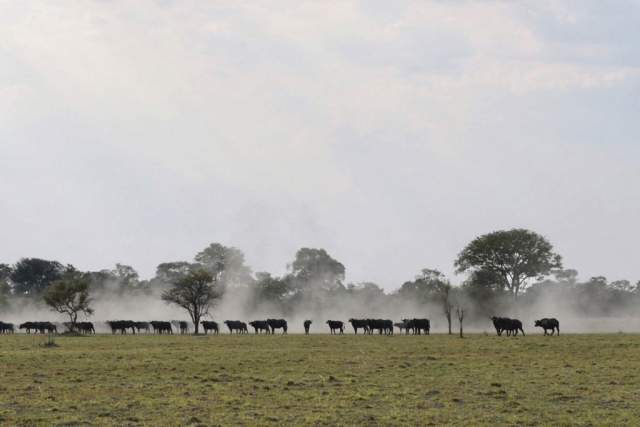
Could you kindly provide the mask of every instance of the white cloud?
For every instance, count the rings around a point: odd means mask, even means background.
[[[150,272],[157,263],[172,257],[187,257],[213,239],[242,246],[257,269],[280,270],[300,245],[323,245],[344,259],[354,280],[375,279],[390,287],[427,265],[447,270],[460,247],[475,234],[508,226],[528,226],[541,230],[567,251],[573,267],[594,269],[594,250],[585,243],[605,222],[631,228],[629,214],[640,210],[634,190],[638,181],[632,160],[639,129],[632,117],[638,86],[639,63],[629,59],[637,49],[610,28],[638,29],[638,14],[601,13],[599,5],[545,3],[343,2],[216,3],[139,1],[134,3],[96,2],[73,6],[48,2],[1,3],[0,21],[0,143],[6,155],[0,159],[0,194],[7,205],[0,213],[0,222],[10,224],[9,246],[0,253],[3,260],[41,253],[92,269],[122,260]],[[621,260],[606,260],[599,271],[640,275]],[[622,232],[629,251],[638,236]],[[86,235],[103,249],[87,252]],[[593,246],[602,247],[611,236],[600,234]],[[37,226],[37,238],[28,232]]]

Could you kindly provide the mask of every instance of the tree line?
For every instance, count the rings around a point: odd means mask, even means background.
[[[24,258],[13,264],[0,264],[0,310],[8,310],[17,300],[44,303],[57,312],[68,315],[74,325],[79,315],[91,316],[93,299],[106,294],[158,297],[187,311],[196,326],[225,295],[242,295],[247,311],[263,305],[285,316],[300,311],[321,312],[328,307],[352,306],[356,304],[371,309],[407,305],[435,307],[446,320],[451,333],[452,317],[463,312],[468,316],[481,318],[529,304],[545,296],[561,299],[577,311],[586,315],[608,316],[637,307],[640,300],[640,282],[634,283],[627,280],[608,281],[605,277],[593,277],[586,281],[579,281],[577,270],[563,268],[562,259],[546,238],[530,230],[514,229],[494,232],[477,237],[462,249],[454,261],[455,270],[464,278],[456,285],[437,269],[425,268],[389,293],[373,282],[345,283],[345,266],[321,248],[300,248],[283,276],[275,276],[268,272],[253,272],[240,249],[214,242],[196,254],[191,261],[173,261],[159,264],[152,278],[142,279],[133,267],[124,264],[98,271],[80,271],[72,265],[36,258]]]

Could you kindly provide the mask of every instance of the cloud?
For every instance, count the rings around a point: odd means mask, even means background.
[[[453,257],[474,235],[510,226],[527,226],[542,232],[561,248],[571,266],[590,274],[640,275],[627,255],[613,259],[603,252],[612,238],[620,239],[620,252],[631,254],[638,236],[631,231],[638,204],[635,142],[640,134],[636,119],[639,70],[633,33],[639,27],[637,6],[609,8],[596,3],[412,2],[285,2],[274,4],[139,1],[135,3],[89,2],[74,7],[46,2],[3,3],[0,24],[0,136],[4,156],[0,160],[0,223],[9,224],[8,245],[0,251],[2,261],[40,254],[78,264],[81,268],[100,268],[116,262],[129,262],[149,275],[160,261],[189,257],[214,239],[242,247],[256,270],[281,271],[299,246],[324,246],[347,266],[350,280],[373,280],[392,288],[427,265],[450,272]]]

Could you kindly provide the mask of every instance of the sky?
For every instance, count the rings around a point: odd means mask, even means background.
[[[37,2],[0,0],[0,262],[13,263],[22,257],[55,259],[85,270],[98,270],[125,262],[149,278],[160,262],[188,260],[213,241],[242,249],[252,270],[283,274],[299,247],[322,247],[346,266],[348,282],[373,281],[391,291],[426,267],[441,269],[457,284],[465,278],[452,270],[455,257],[473,237],[499,229],[528,228],[547,237],[564,259],[565,267],[578,269],[581,279],[601,274],[612,280],[639,280],[640,193],[640,1],[560,1],[415,1],[282,1],[266,2],[134,1]]]

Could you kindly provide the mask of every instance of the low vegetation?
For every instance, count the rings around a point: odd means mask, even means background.
[[[330,425],[441,425],[445,423],[468,425],[637,425],[640,421],[640,405],[637,385],[640,381],[640,336],[623,334],[504,337],[476,334],[463,339],[445,335],[419,336],[331,336],[327,335],[229,336],[119,336],[57,337],[58,348],[41,347],[47,336],[17,335],[0,336],[0,425]]]

